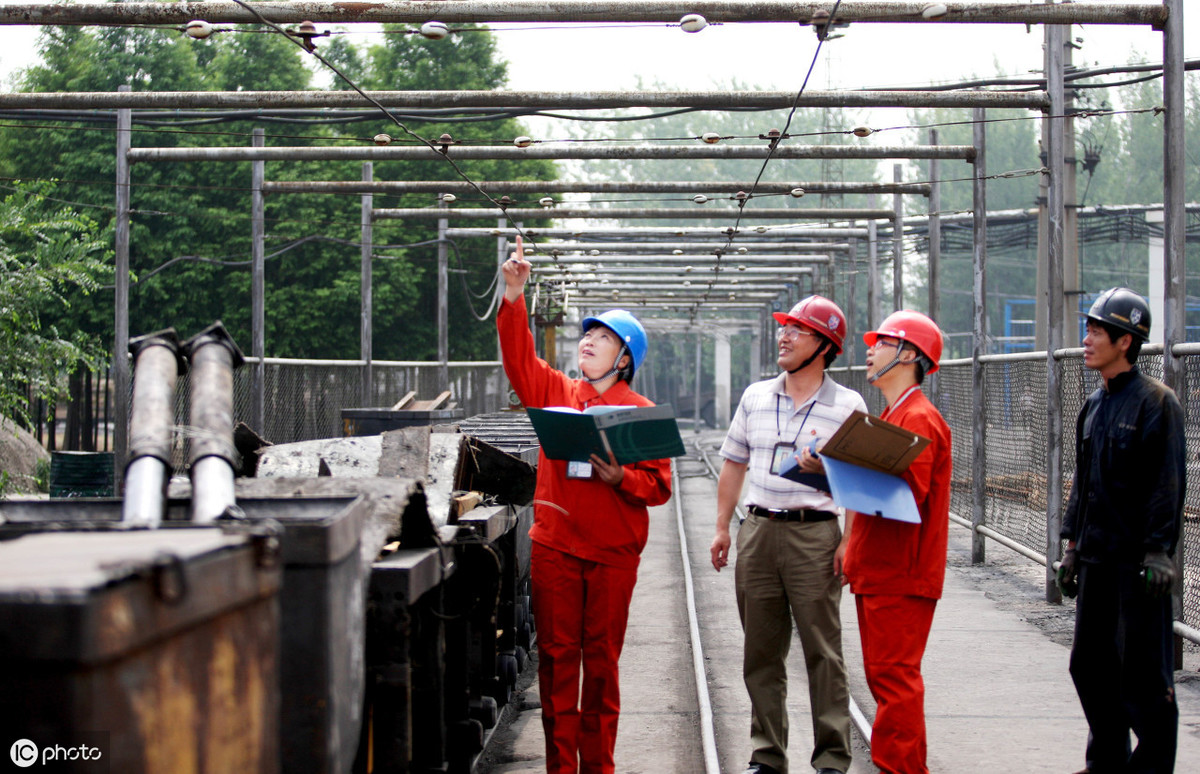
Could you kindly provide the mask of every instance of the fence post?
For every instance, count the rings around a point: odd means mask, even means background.
[[[1048,316],[1047,341],[1047,496],[1045,597],[1048,602],[1061,604],[1062,598],[1055,582],[1055,563],[1061,560],[1061,531],[1063,500],[1063,432],[1061,367],[1054,354],[1063,344],[1065,189],[1065,139],[1062,118],[1065,108],[1064,71],[1063,61],[1065,26],[1048,24],[1045,31],[1047,88],[1049,98],[1047,165],[1049,173],[1047,217],[1047,308]]]
[[[979,358],[986,353],[988,330],[986,280],[987,247],[986,162],[986,110],[975,107],[973,117],[973,139],[976,152],[973,173],[973,295],[974,308],[972,360],[972,398],[973,402],[972,435],[973,465],[972,482],[972,564],[979,564],[985,562],[985,538],[977,529],[986,522],[986,476],[987,472],[986,433],[986,418],[987,414],[985,369]]]

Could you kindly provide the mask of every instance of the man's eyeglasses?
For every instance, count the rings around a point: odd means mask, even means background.
[[[877,348],[894,348],[898,349],[903,346],[903,342],[897,341],[888,341],[877,337],[872,347]]]
[[[805,330],[795,326],[785,326],[779,328],[777,334],[777,338],[790,340],[798,338],[800,336],[815,336],[819,334]]]

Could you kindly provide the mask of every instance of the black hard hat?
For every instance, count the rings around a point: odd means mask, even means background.
[[[1142,296],[1127,288],[1115,287],[1101,293],[1095,301],[1086,315],[1088,319],[1107,324],[1131,334],[1144,341],[1148,340],[1151,326],[1151,316],[1148,304]]]

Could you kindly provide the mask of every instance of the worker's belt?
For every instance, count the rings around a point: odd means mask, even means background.
[[[747,511],[752,515],[773,520],[795,522],[818,522],[836,519],[837,515],[833,512],[811,509],[778,510],[765,508],[755,505],[750,505]]]

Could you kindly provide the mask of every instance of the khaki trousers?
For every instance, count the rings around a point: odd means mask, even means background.
[[[752,762],[766,764],[786,774],[788,734],[786,657],[790,648],[793,622],[800,638],[808,676],[814,744],[811,766],[846,771],[851,761],[849,702],[846,673],[842,652],[840,612],[841,581],[833,572],[833,557],[842,533],[836,520],[808,523],[774,521],[751,514],[738,530],[735,575],[737,599],[744,635],[743,677],[752,704]]]

